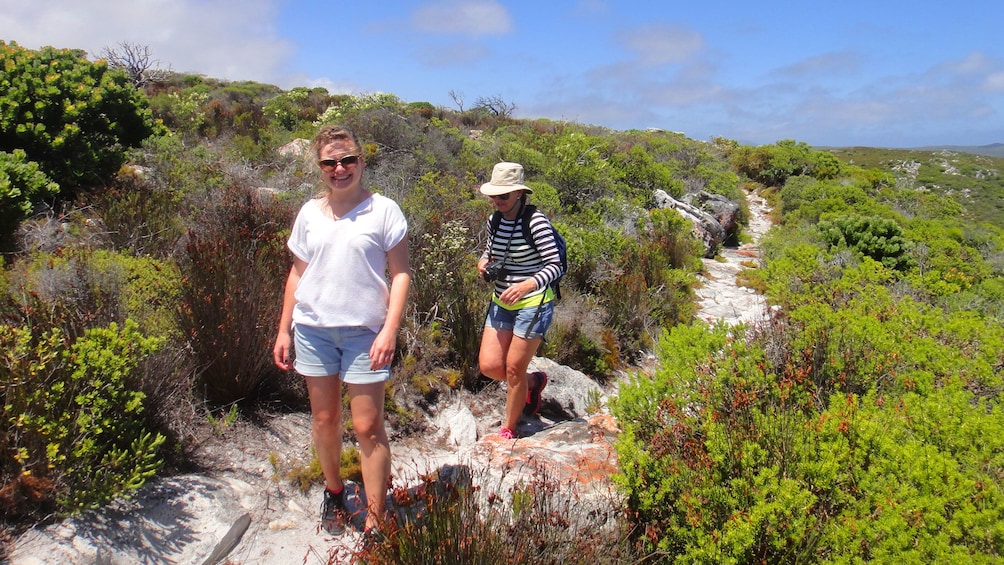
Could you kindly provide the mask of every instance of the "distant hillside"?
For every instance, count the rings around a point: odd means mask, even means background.
[[[847,146],[843,147],[831,146],[814,146],[814,149],[835,152],[833,153],[848,152],[881,152],[885,151],[900,152],[929,152],[933,153],[946,151],[999,158],[1004,158],[1004,143],[994,143],[989,145],[973,146],[943,145],[937,146],[930,146],[911,148],[893,148],[858,146]]]
[[[991,144],[978,146],[956,146],[952,145],[944,146],[932,146],[915,148],[914,150],[921,151],[949,151],[1004,158],[1004,143],[995,143]]]
[[[893,174],[901,187],[934,191],[954,199],[961,204],[970,218],[996,225],[1004,225],[1004,155],[1004,143],[977,147],[945,146],[921,149],[890,149],[859,147],[833,148],[828,151],[842,161],[866,168],[875,168]],[[988,151],[996,148],[997,155],[977,153],[976,149]]]

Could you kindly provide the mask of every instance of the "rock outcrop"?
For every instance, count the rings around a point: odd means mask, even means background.
[[[683,201],[677,200],[661,189],[654,192],[656,204],[660,207],[674,209],[693,224],[693,234],[704,246],[704,257],[711,258],[716,255],[726,240],[736,234],[739,228],[738,221],[740,206],[723,196],[702,191],[685,195]]]

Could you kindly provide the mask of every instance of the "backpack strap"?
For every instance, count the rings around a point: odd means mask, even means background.
[[[489,233],[492,238],[497,232],[502,220],[502,213],[498,211],[494,211],[490,219]]]
[[[535,205],[529,204],[524,207],[525,208],[522,214],[522,230],[524,238],[536,252],[537,249],[536,243],[532,235],[531,228],[531,219],[537,208]]]
[[[530,229],[530,221],[533,215],[536,210],[536,206],[531,204],[526,204],[521,214],[523,235],[525,240],[536,249],[536,244],[532,237]],[[503,216],[501,212],[495,210],[490,219],[490,234],[493,236],[500,226]]]
[[[491,252],[494,246],[494,238],[500,226],[503,216],[501,212],[496,210],[490,217],[489,232],[489,236],[491,239],[491,243],[489,246],[489,256],[492,256]],[[509,246],[513,239],[510,237],[506,245],[506,250],[504,258],[508,256],[508,252]],[[528,230],[526,220],[523,223],[524,236],[527,237]],[[536,208],[531,205],[520,204],[525,208]],[[536,248],[532,241],[530,239],[532,247]],[[524,220],[526,217],[524,211]]]

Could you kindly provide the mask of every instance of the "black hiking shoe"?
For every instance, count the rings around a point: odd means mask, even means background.
[[[345,527],[349,520],[349,515],[344,503],[344,488],[339,494],[331,493],[326,487],[323,494],[324,498],[321,507],[321,526],[328,534],[335,535],[340,535],[345,532]]]

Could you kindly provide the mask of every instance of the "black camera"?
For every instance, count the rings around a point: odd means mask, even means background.
[[[485,265],[485,270],[483,274],[484,280],[490,282],[503,278],[506,274],[504,260],[494,260]]]

